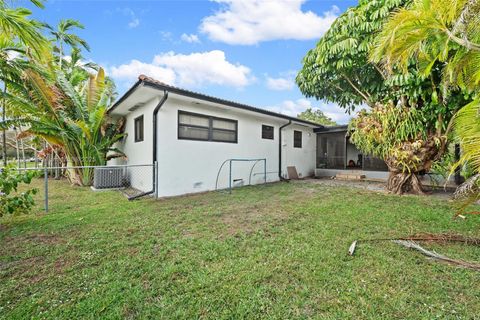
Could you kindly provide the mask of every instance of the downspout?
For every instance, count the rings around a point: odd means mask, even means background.
[[[160,109],[164,105],[168,98],[168,91],[164,90],[164,94],[162,98],[155,108],[152,115],[153,121],[153,143],[152,148],[153,152],[152,157],[152,186],[153,186],[152,190],[142,193],[132,197],[128,198],[128,200],[134,200],[154,193],[157,187],[156,172],[155,164],[157,160],[157,116]]]
[[[290,119],[288,123],[283,125],[280,127],[279,128],[279,161],[278,174],[280,181],[289,181],[283,177],[282,174],[282,129],[290,125],[292,122]]]

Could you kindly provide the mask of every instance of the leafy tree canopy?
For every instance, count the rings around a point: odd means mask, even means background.
[[[398,66],[403,73],[408,74],[411,69],[412,62],[424,77],[432,76],[435,64],[439,61],[444,69],[442,70],[444,95],[448,95],[447,91],[453,88],[459,87],[468,91],[477,90],[480,82],[480,2],[476,0],[415,0],[409,6],[400,9],[392,15],[377,38],[375,46],[371,53],[371,60],[385,65],[389,70]]]
[[[395,192],[401,193],[410,189],[421,190],[416,174],[429,168],[432,162],[441,155],[445,147],[447,126],[454,113],[465,101],[465,97],[457,90],[452,90],[447,97],[442,91],[442,64],[439,60],[432,63],[428,77],[410,61],[405,67],[409,72],[403,72],[400,67],[384,68],[384,64],[371,58],[371,53],[378,44],[377,37],[392,14],[411,4],[413,0],[360,0],[358,5],[349,9],[336,20],[314,48],[308,52],[303,61],[303,67],[297,76],[296,82],[304,95],[337,103],[349,112],[362,105],[371,107],[369,111],[362,112],[358,118],[351,123],[350,128],[359,132],[353,142],[363,151],[383,158],[389,166],[393,181],[387,186]],[[417,146],[422,150],[421,156],[415,151]],[[390,139],[390,144],[383,141],[386,136]]]
[[[298,114],[297,116],[298,118],[306,120],[317,123],[322,125],[329,126],[337,125],[337,123],[330,118],[325,115],[322,111],[318,109],[314,110],[311,108],[309,108],[304,111]]]
[[[56,71],[45,78],[33,70],[24,71],[23,85],[11,86],[10,92],[1,94],[11,108],[22,109],[21,113],[13,119],[4,121],[0,126],[5,127],[24,125],[29,127],[18,137],[36,136],[42,138],[52,145],[63,150],[69,163],[75,166],[96,165],[105,165],[109,157],[124,156],[121,152],[113,147],[114,143],[120,140],[123,136],[123,121],[113,122],[106,114],[107,109],[111,102],[109,83],[105,76],[105,71],[101,67],[96,74],[89,74],[88,79],[75,88],[67,79],[62,71]],[[70,172],[70,179],[75,183],[81,185],[88,185],[92,182],[93,170],[86,169]],[[108,152],[114,152],[108,156]]]
[[[391,11],[406,3],[406,0],[361,0],[358,6],[350,8],[338,18],[320,40],[314,49],[308,52],[303,61],[303,67],[297,76],[296,81],[300,89],[304,95],[337,103],[349,111],[353,111],[355,107],[364,104],[373,105],[390,93],[385,81],[383,71],[376,65],[369,62],[368,56],[374,42],[375,35],[381,28]]]
[[[461,108],[455,115],[452,122],[455,133],[462,147],[462,156],[460,160],[452,169],[461,164],[466,164],[474,170],[477,174],[465,182],[456,193],[456,200],[460,200],[461,212],[470,204],[480,199],[480,75],[480,0],[414,0],[409,6],[399,10],[390,18],[377,38],[377,45],[371,53],[371,59],[382,64],[390,71],[397,68],[405,74],[409,73],[413,65],[423,77],[434,77],[437,72],[436,67],[441,66],[440,83],[442,98],[442,105],[446,105],[448,100],[460,90],[466,100],[474,100]],[[459,101],[459,107],[465,104]]]

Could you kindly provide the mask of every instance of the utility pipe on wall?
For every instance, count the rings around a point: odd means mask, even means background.
[[[157,160],[157,116],[160,109],[164,105],[168,98],[168,91],[164,90],[164,95],[155,108],[152,115],[153,121],[152,126],[153,124],[153,144],[152,148],[153,152],[152,159],[152,164],[154,165],[152,169],[153,173],[152,174],[152,186],[153,186],[152,190],[145,192],[135,196],[129,198],[129,200],[133,200],[148,195],[155,193],[158,195],[157,188],[158,188],[157,183],[158,185],[156,176],[158,175],[158,171],[156,168],[158,167]]]

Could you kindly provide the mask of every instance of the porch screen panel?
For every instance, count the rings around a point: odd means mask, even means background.
[[[343,169],[345,166],[345,132],[340,132],[336,133],[325,133],[317,135],[317,168],[338,169]]]
[[[384,161],[376,157],[369,155],[364,155],[363,160],[363,168],[364,170],[375,171],[388,171],[388,167]]]

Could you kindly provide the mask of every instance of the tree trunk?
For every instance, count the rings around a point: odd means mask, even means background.
[[[17,130],[18,129],[14,128],[15,138],[16,147],[16,151],[17,167],[20,168],[21,168],[20,151],[19,141],[18,137]]]
[[[399,195],[407,193],[411,193],[419,195],[425,194],[421,183],[416,173],[409,173],[390,171],[387,183],[387,190],[392,193]]]
[[[7,166],[7,152],[6,129],[2,129],[3,142],[3,160],[4,166]],[[6,105],[4,99],[2,99],[2,121],[4,122],[6,119]],[[7,87],[5,83],[4,84],[4,93],[8,92],[7,91]]]
[[[27,167],[27,164],[25,154],[25,148],[23,139],[21,139],[20,142],[21,146],[22,158],[23,162],[23,166],[26,170]]]

